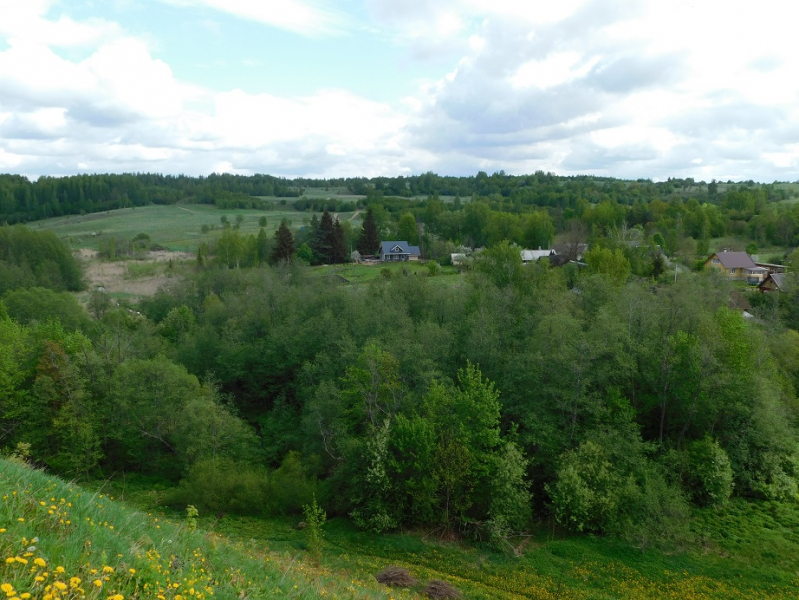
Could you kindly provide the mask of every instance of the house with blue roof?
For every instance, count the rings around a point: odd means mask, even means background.
[[[383,262],[388,262],[418,260],[421,254],[418,246],[410,246],[407,241],[382,241],[380,248],[380,260]]]

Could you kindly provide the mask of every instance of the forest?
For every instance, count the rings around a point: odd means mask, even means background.
[[[799,489],[797,394],[799,383],[798,287],[794,281],[784,293],[759,296],[749,320],[731,303],[732,283],[711,272],[656,273],[651,249],[660,230],[633,222],[647,237],[642,250],[615,237],[634,208],[605,200],[569,220],[592,241],[585,268],[523,264],[511,236],[496,235],[467,271],[453,276],[394,269],[362,285],[327,276],[293,254],[278,255],[287,227],[268,244],[275,260],[242,265],[228,261],[201,261],[184,277],[137,304],[113,303],[99,291],[90,291],[85,308],[72,293],[81,266],[50,232],[34,233],[19,225],[0,228],[0,268],[17,275],[4,286],[0,309],[0,446],[8,452],[24,450],[36,464],[68,477],[90,479],[132,472],[168,489],[164,502],[208,511],[263,515],[296,514],[316,496],[331,516],[346,516],[364,530],[382,532],[416,528],[452,532],[501,547],[507,538],[549,518],[567,531],[617,535],[641,547],[672,542],[687,534],[692,507],[720,506],[734,497],[795,503]],[[771,208],[763,190],[726,192],[722,205],[652,201],[645,206],[645,223],[689,220],[688,205],[701,217],[726,212],[725,229],[750,208],[749,223]],[[463,234],[476,243],[505,212],[477,200],[445,213],[465,215]],[[421,234],[448,244],[467,240],[443,233],[443,208]],[[356,236],[369,237],[366,224],[386,208],[375,201]],[[634,254],[650,257],[648,265],[632,268]],[[382,225],[390,231],[413,209]],[[795,274],[797,253],[784,258]],[[617,209],[606,223],[599,216]]]

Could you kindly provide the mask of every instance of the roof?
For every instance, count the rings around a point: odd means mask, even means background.
[[[422,255],[418,246],[410,246],[407,241],[382,241],[380,251],[381,255],[398,254]]]
[[[746,252],[732,252],[728,251],[715,253],[715,255],[725,269],[736,269],[740,268],[751,269],[756,269],[757,266]]]
[[[770,280],[772,280],[776,286],[777,290],[783,291],[785,284],[785,273],[770,273],[761,283],[759,287],[763,287]]]
[[[543,250],[539,249],[540,250],[521,250],[521,257],[524,262],[535,261],[541,258],[556,254],[554,250],[550,249]]]

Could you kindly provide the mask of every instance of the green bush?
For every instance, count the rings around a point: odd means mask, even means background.
[[[700,505],[707,506],[722,504],[730,498],[733,488],[733,472],[730,460],[724,449],[712,438],[706,437],[690,444],[686,450],[684,482],[694,501]]]
[[[217,513],[228,512],[245,515],[257,515],[262,513],[269,499],[269,482],[267,472],[261,468],[243,463],[221,458],[208,458],[197,462],[189,470],[187,475],[180,483],[179,487],[168,494],[164,501],[171,505],[193,505],[205,512]]]

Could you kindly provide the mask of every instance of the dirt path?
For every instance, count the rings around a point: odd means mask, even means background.
[[[361,210],[359,209],[347,220],[350,221],[351,221],[358,217],[358,216],[361,212]]]

